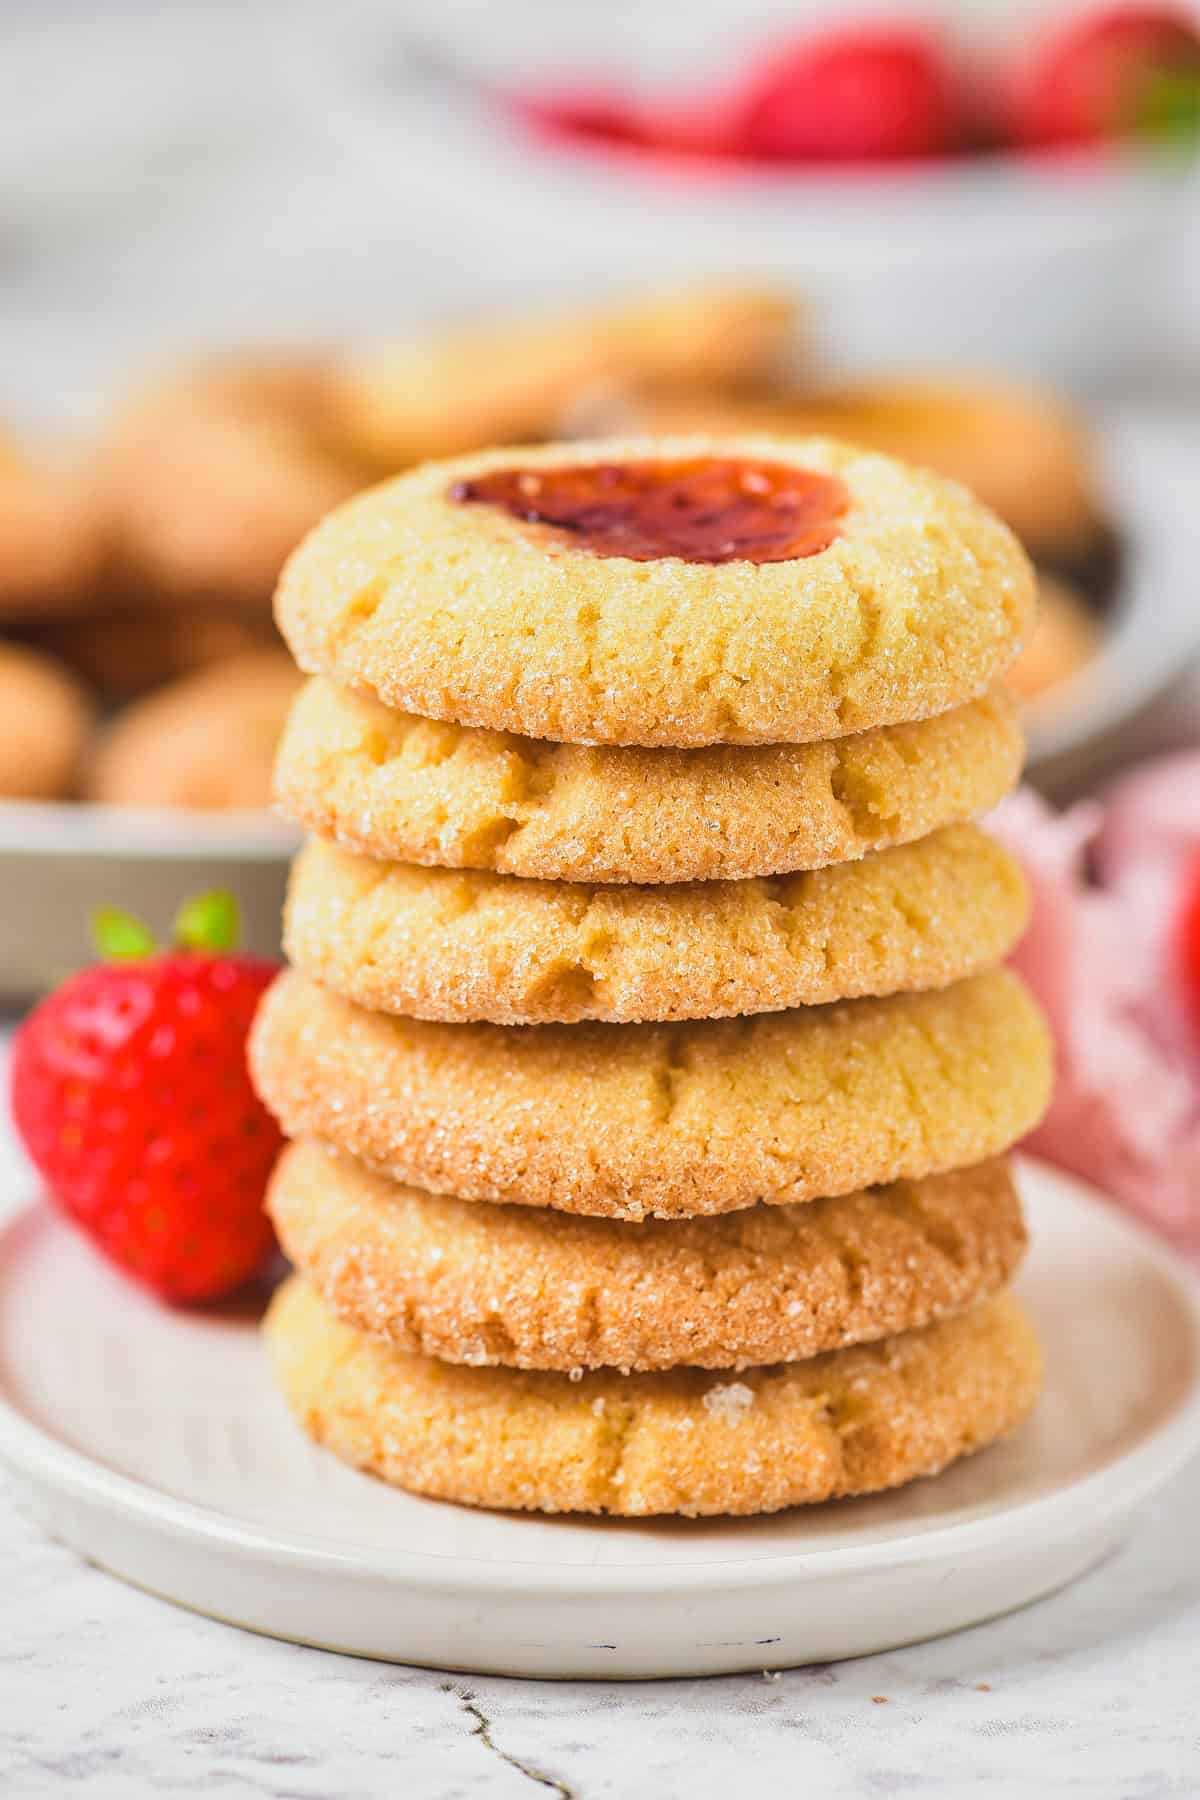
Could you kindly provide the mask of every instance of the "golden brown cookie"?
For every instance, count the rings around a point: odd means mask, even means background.
[[[113,702],[135,698],[214,663],[227,661],[249,651],[282,647],[270,619],[254,619],[242,611],[190,604],[108,604],[79,618],[56,621],[24,634],[27,639],[60,659],[91,687]]]
[[[87,798],[117,806],[157,806],[212,810],[264,808],[270,804],[271,773],[278,736],[300,677],[284,653],[268,649],[216,665],[184,678],[133,705],[116,719],[102,738],[88,771]]]
[[[791,300],[766,290],[723,288],[670,292],[579,316],[522,319],[463,327],[344,357],[334,372],[331,410],[347,450],[387,474],[430,457],[460,454],[507,442],[528,442],[553,434],[565,410],[594,389],[632,382],[656,390],[679,383],[709,383],[720,388],[760,382],[782,364],[790,347],[795,310]]]
[[[1059,397],[1047,391],[999,382],[910,379],[799,393],[767,400],[741,400],[715,394],[630,398],[620,404],[609,403],[610,429],[674,434],[769,432],[789,436],[829,435],[928,468],[963,484],[1010,525],[1034,558],[1072,565],[1088,558],[1104,528],[1092,453],[1083,425]]]
[[[321,360],[296,358],[221,362],[181,372],[144,397],[115,427],[99,458],[99,476],[109,509],[123,575],[131,590],[172,601],[212,603],[266,613],[282,562],[304,535],[324,514],[364,484],[364,475],[330,450],[322,438],[327,373]]]
[[[1007,1294],[927,1328],[795,1363],[746,1370],[729,1380],[693,1369],[630,1375],[596,1370],[575,1381],[563,1374],[453,1365],[405,1354],[342,1325],[303,1281],[293,1278],[276,1294],[265,1324],[268,1354],[285,1399],[303,1430],[343,1460],[394,1484],[432,1497],[504,1509],[617,1514],[749,1514],[886,1489],[929,1474],[1015,1431],[1037,1404],[1043,1358],[1034,1330],[1016,1300]]]
[[[12,643],[0,644],[0,799],[64,799],[74,793],[83,756],[95,719],[88,696],[67,670],[45,655]]]
[[[362,858],[321,840],[310,840],[293,867],[285,918],[285,951],[291,963],[363,1007],[427,1019],[524,1023],[704,1019],[943,986],[1004,959],[1028,922],[1027,887],[1019,865],[1004,848],[971,826],[959,826],[852,863],[769,880],[610,887],[532,881],[493,873],[429,869]]]
[[[104,548],[101,518],[93,492],[78,472],[32,463],[0,443],[0,621],[23,624],[80,612],[93,602],[99,579]]]
[[[264,998],[250,1041],[256,1087],[289,1136],[321,1138],[398,1180],[437,1192],[616,1217],[683,1216],[812,1199],[977,1163],[1002,1152],[1040,1119],[1050,1092],[1050,1045],[1040,1014],[1015,975],[995,970],[939,991],[741,1018],[662,1025],[493,1026],[428,1023],[366,1012],[292,971],[283,975]]]
[[[725,1368],[792,1360],[927,1325],[1007,1286],[1024,1254],[1025,1233],[1017,1194],[1004,1162],[797,1206],[754,1207],[712,1218],[634,1223],[458,1200],[395,1184],[310,1142],[286,1150],[273,1177],[267,1204],[286,1253],[343,1322],[406,1351],[456,1362],[566,1371],[580,1368],[663,1369],[681,1365]]]
[[[760,439],[648,440],[498,452],[424,467],[359,497],[329,516],[288,562],[277,593],[276,618],[300,665],[421,716],[574,742],[687,746],[808,741],[932,715],[981,695],[1014,659],[1032,618],[1033,574],[1012,534],[962,489],[898,463],[818,439],[792,443]],[[725,558],[716,562],[657,552],[667,543]],[[574,530],[543,522],[550,515],[575,521]],[[748,561],[746,555],[778,552],[784,560]],[[510,497],[493,504],[497,484]]]
[[[1006,678],[1008,687],[1024,701],[1030,701],[1081,672],[1098,652],[1102,638],[1101,620],[1081,594],[1066,582],[1043,574],[1039,584],[1039,608],[1032,635]]]
[[[310,829],[377,858],[556,880],[648,883],[741,878],[785,873],[856,858],[985,812],[1017,783],[1024,746],[1013,706],[1001,690],[923,722],[883,727],[823,743],[672,751],[566,745],[418,719],[319,679],[305,684],[288,718],[276,765],[276,794],[285,812]]]

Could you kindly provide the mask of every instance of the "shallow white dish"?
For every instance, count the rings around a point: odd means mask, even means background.
[[[403,1496],[344,1468],[302,1438],[269,1385],[251,1317],[183,1315],[161,1309],[103,1270],[88,1248],[44,1209],[27,1209],[0,1236],[0,1455],[48,1530],[119,1575],[185,1605],[258,1631],[359,1654],[457,1669],[543,1677],[641,1677],[694,1675],[845,1658],[948,1631],[1023,1605],[1083,1573],[1124,1538],[1136,1507],[1200,1445],[1200,1298],[1171,1255],[1074,1182],[1027,1163],[1022,1181],[1037,1245],[1021,1284],[1048,1346],[1049,1386],[1035,1421],[1013,1441],[894,1495],[742,1521],[604,1522],[503,1516]]]
[[[163,939],[180,904],[190,895],[220,887],[233,891],[239,903],[242,947],[270,957],[279,954],[280,922],[288,863],[300,840],[300,832],[264,811],[219,815],[155,809],[0,801],[0,1002],[19,1003],[34,998],[95,955],[89,939],[89,917],[99,905],[118,906],[144,919]]]
[[[1026,713],[1030,768],[1036,771],[1071,758],[1082,762],[1144,709],[1189,667],[1200,650],[1200,612],[1195,603],[1196,572],[1200,555],[1200,521],[1194,501],[1200,482],[1200,444],[1192,424],[1149,413],[1130,412],[1111,418],[1099,436],[1101,484],[1122,540],[1121,572],[1100,650],[1080,674],[1029,703]]]

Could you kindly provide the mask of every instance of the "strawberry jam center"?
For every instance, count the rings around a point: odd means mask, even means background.
[[[647,561],[671,557],[693,563],[718,564],[736,561],[771,563],[807,557],[826,549],[838,535],[850,500],[844,485],[834,477],[772,461],[704,456],[684,459],[654,459],[533,469],[507,468],[453,485],[451,499],[500,506],[520,520],[551,527],[568,535],[573,546],[600,555]]]

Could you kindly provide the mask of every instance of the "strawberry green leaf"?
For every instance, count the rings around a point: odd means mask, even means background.
[[[174,941],[180,948],[201,951],[216,952],[232,949],[237,943],[239,932],[239,915],[236,899],[229,890],[214,890],[188,898],[179,909],[174,924]]]
[[[91,936],[100,956],[107,960],[134,959],[153,954],[157,946],[148,928],[132,915],[116,907],[103,906],[94,910],[90,920]]]
[[[1146,83],[1139,97],[1135,126],[1145,135],[1160,142],[1188,146],[1200,135],[1200,65],[1192,69],[1158,70]]]

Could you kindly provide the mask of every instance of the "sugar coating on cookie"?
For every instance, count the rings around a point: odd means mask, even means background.
[[[1033,572],[1011,532],[961,488],[920,470],[825,439],[614,440],[495,452],[425,466],[351,501],[329,516],[290,559],[277,590],[277,620],[300,665],[421,716],[571,742],[681,746],[811,741],[936,714],[981,695],[1013,660],[1032,620]],[[847,498],[828,546],[785,562],[632,560],[579,547],[568,529],[471,498],[472,487],[512,470],[535,483],[548,472],[707,460],[791,469],[833,483]]]
[[[705,1019],[939,987],[1003,960],[1024,928],[1028,913],[1027,887],[1019,866],[1007,850],[972,826],[959,826],[852,863],[773,879],[676,885],[600,887],[379,862],[312,839],[293,866],[285,917],[285,950],[291,964],[363,1007],[426,1019],[520,1023]]]
[[[977,1163],[1002,1152],[1038,1121],[1048,1100],[1051,1072],[1049,1036],[1037,1008],[1015,975],[998,969],[943,989],[742,1018],[662,1024],[589,1024],[517,1027],[432,1023],[367,1012],[295,972],[284,973],[264,998],[250,1041],[256,1087],[289,1136],[321,1138],[394,1178],[432,1191],[616,1217],[681,1216],[806,1200]]]
[[[727,1368],[788,1361],[923,1326],[997,1292],[1013,1277],[1026,1245],[1020,1206],[1007,1166],[1000,1158],[974,1168],[802,1205],[749,1208],[711,1218],[633,1223],[465,1201],[400,1186],[311,1141],[287,1149],[273,1177],[267,1204],[285,1252],[343,1322],[406,1351],[460,1363],[569,1371],[583,1368],[658,1369],[682,1365]]]
[[[391,1483],[432,1497],[503,1509],[639,1515],[744,1515],[890,1488],[939,1470],[1017,1429],[1037,1403],[1043,1359],[1032,1325],[1009,1294],[929,1327],[799,1362],[726,1374],[682,1369],[642,1374],[593,1371],[574,1381],[563,1374],[453,1365],[406,1354],[341,1324],[298,1277],[276,1294],[265,1324],[268,1353],[286,1401],[303,1429],[338,1457]]]
[[[69,797],[75,791],[84,754],[94,723],[93,708],[86,694],[66,669],[48,656],[16,644],[0,643],[0,715],[4,724],[0,736],[0,798],[46,800]]]
[[[672,750],[570,745],[420,719],[318,678],[306,684],[291,711],[276,762],[275,789],[283,810],[306,827],[371,856],[419,864],[483,869],[547,880],[654,883],[746,878],[784,873],[853,859],[984,813],[1017,783],[1024,747],[1014,709],[1002,690],[922,722],[886,726],[822,743]]]

